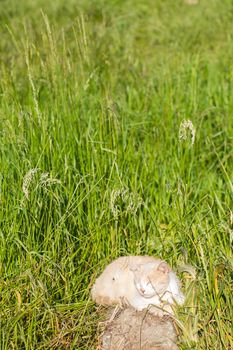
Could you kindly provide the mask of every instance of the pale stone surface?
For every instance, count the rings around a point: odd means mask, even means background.
[[[142,311],[137,311],[132,308],[125,308],[127,309],[120,310],[116,316],[106,324],[106,326],[99,338],[99,349],[102,350],[178,350],[179,348],[176,344],[177,336],[173,321],[170,317],[166,316],[162,317],[155,316],[151,314],[146,310]]]

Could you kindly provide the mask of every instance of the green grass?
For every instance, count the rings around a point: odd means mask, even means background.
[[[233,92],[233,5],[231,0],[201,0],[197,6],[188,6],[180,0],[112,1],[36,0],[6,0],[0,2],[0,141],[0,349],[95,349],[97,326],[100,317],[89,297],[90,288],[95,278],[107,263],[119,255],[132,254],[151,254],[165,259],[175,268],[183,263],[192,265],[196,271],[196,279],[185,273],[180,274],[187,301],[178,314],[182,331],[180,335],[181,349],[233,349],[232,325],[233,313],[232,251],[233,231]],[[183,119],[190,119],[196,130],[195,142],[179,140],[179,128]],[[32,176],[25,177],[31,169],[36,169]]]

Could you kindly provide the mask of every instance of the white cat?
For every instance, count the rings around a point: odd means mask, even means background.
[[[172,312],[171,306],[175,302],[182,305],[184,301],[184,296],[180,289],[180,283],[177,277],[170,267],[165,261],[149,256],[129,256],[127,257],[121,257],[109,264],[98,278],[92,288],[91,293],[92,299],[99,304],[104,305],[130,305],[137,310],[142,310],[152,305],[163,308],[168,312]]]

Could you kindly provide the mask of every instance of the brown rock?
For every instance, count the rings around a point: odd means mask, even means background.
[[[177,336],[173,321],[170,317],[166,316],[162,317],[155,316],[151,314],[146,310],[138,312],[132,308],[127,308],[120,311],[113,320],[106,322],[106,326],[99,339],[100,343],[99,349],[102,350],[178,350],[179,348],[176,344]]]

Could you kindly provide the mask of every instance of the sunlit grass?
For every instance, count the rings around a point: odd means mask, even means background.
[[[178,311],[181,349],[229,349],[233,348],[232,327],[232,251],[233,229],[232,186],[233,95],[232,2],[225,0],[200,1],[197,6],[189,6],[180,1],[79,1],[12,1],[1,1],[0,22],[1,33],[0,98],[1,138],[0,177],[0,349],[96,349],[97,324],[101,316],[89,298],[90,288],[95,278],[104,266],[116,256],[128,254],[150,254],[164,258],[175,268],[189,263],[196,272],[196,277],[184,271],[180,274],[187,299],[185,306]],[[185,124],[190,119],[195,130],[195,138],[187,131],[187,139],[181,136],[180,126]]]

